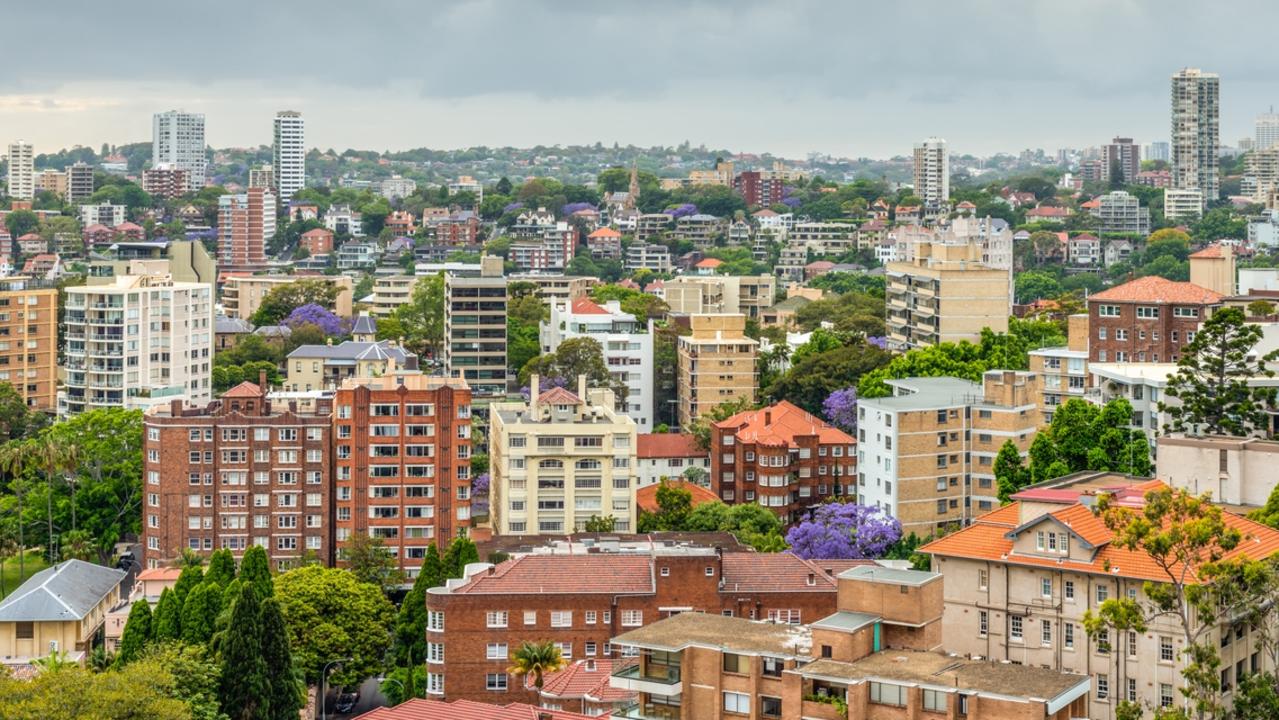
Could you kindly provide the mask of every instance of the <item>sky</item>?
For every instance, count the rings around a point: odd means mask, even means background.
[[[215,147],[270,144],[272,115],[280,109],[300,110],[306,118],[308,147],[379,150],[575,144],[697,145],[796,158],[812,153],[879,158],[908,154],[914,142],[944,136],[955,154],[1096,146],[1119,134],[1144,143],[1168,137],[1169,75],[1184,66],[1221,74],[1222,142],[1231,145],[1251,134],[1254,117],[1279,101],[1279,83],[1272,58],[1279,6],[1274,0],[1021,0],[923,0],[869,3],[864,0],[473,0],[453,2],[422,0],[220,0],[215,3],[65,0],[17,3],[5,10],[5,61],[0,63],[0,142],[23,138],[42,152],[70,146],[150,141],[152,113],[175,108],[206,113],[206,140]]]

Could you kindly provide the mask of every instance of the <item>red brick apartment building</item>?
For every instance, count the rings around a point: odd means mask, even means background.
[[[760,206],[765,208],[782,201],[784,186],[783,180],[770,174],[766,175],[758,171],[745,171],[738,174],[733,180],[733,187],[743,198],[748,206]]]
[[[463,379],[432,377],[416,374],[394,374],[370,378],[348,378],[336,391],[334,402],[334,476],[337,543],[341,543],[354,533],[365,533],[381,539],[398,560],[400,568],[413,578],[419,570],[429,544],[444,544],[470,526],[471,391]]]
[[[743,412],[711,425],[711,487],[725,503],[756,502],[771,509],[788,522],[796,522],[808,507],[831,497],[855,493],[856,473],[856,439],[787,401],[783,401],[763,409]]]
[[[151,569],[172,562],[186,547],[203,555],[225,547],[238,557],[252,544],[264,546],[277,568],[286,568],[305,557],[314,557],[326,564],[332,564],[333,548],[331,513],[330,413],[327,400],[319,400],[314,411],[306,412],[268,400],[262,385],[244,382],[205,407],[184,407],[181,401],[149,409],[145,415],[143,539],[145,565]]]
[[[1157,362],[1174,363],[1179,360],[1183,347],[1189,344],[1199,327],[1224,300],[1221,294],[1192,283],[1172,281],[1149,275],[1088,297],[1089,333],[1089,362]]]
[[[685,611],[789,623],[811,622],[836,610],[836,574],[867,561],[837,560],[804,560],[788,553],[725,552],[712,548],[662,546],[642,552],[591,552],[575,555],[538,553],[520,556],[500,564],[471,566],[468,577],[428,591],[427,679],[429,696],[501,703],[538,701],[507,670],[512,652],[524,641],[556,642],[567,660],[618,657],[609,640],[621,633]]]

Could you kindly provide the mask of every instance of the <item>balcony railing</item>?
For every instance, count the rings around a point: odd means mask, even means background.
[[[658,705],[650,703],[634,703],[612,713],[611,717],[626,720],[679,720],[681,708],[677,706],[663,705]]]

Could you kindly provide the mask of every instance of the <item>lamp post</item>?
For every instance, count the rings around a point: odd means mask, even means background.
[[[353,660],[349,657],[332,660],[323,666],[320,685],[319,702],[321,709],[321,716],[322,720],[327,720],[326,691],[326,681],[330,666]]]

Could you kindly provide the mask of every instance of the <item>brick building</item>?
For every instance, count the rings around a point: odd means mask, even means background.
[[[428,590],[427,680],[428,696],[485,700],[489,702],[534,701],[534,696],[507,675],[511,654],[523,641],[556,642],[567,660],[619,657],[609,641],[618,634],[680,612],[699,612],[789,623],[809,622],[833,612],[837,601],[834,574],[868,561],[840,560],[803,560],[794,555],[720,551],[714,548],[662,545],[640,552],[598,551],[571,555],[538,553],[519,556],[495,566],[484,563],[468,566],[465,578]]]
[[[262,386],[245,381],[206,406],[186,406],[180,400],[150,408],[145,415],[143,556],[146,567],[160,567],[179,557],[184,547],[204,555],[225,547],[239,557],[251,544],[263,545],[276,566],[283,569],[308,556],[330,565],[333,558],[330,463],[331,443],[330,409],[327,400],[319,400],[314,411],[300,413],[295,406],[270,402]]]
[[[726,503],[758,503],[778,513],[784,522],[796,522],[808,507],[832,497],[856,492],[856,439],[787,401],[783,401],[763,409],[743,412],[711,425],[711,489]]]
[[[416,576],[428,546],[438,541],[442,545],[470,525],[471,388],[461,379],[394,373],[373,377],[348,378],[336,391],[334,402],[334,467],[336,539],[339,544],[357,532],[381,539],[410,578]]]
[[[334,233],[326,228],[314,228],[301,234],[298,247],[306,249],[311,256],[328,255],[333,252],[334,244]]]
[[[276,198],[267,188],[251,187],[245,193],[224,195],[219,198],[218,215],[218,268],[223,271],[258,271],[267,266],[266,244],[276,233]]]
[[[733,187],[743,198],[748,206],[758,206],[767,207],[781,202],[783,196],[784,184],[782,178],[758,171],[742,171],[733,180]]]
[[[52,411],[56,408],[57,371],[58,290],[52,285],[26,277],[14,276],[0,279],[0,382],[8,382],[24,400],[29,408]]]
[[[1224,300],[1221,294],[1192,283],[1172,281],[1156,276],[1147,276],[1092,295],[1088,298],[1090,337],[1088,346],[1090,362],[1178,362],[1183,347],[1189,344],[1199,327]]]
[[[166,164],[143,170],[143,189],[152,196],[170,199],[182,196],[187,192],[187,171],[183,169],[170,164]]]

